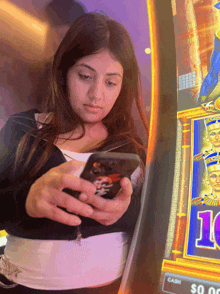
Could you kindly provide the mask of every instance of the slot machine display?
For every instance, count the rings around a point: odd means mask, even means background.
[[[175,35],[178,107],[177,116],[177,130],[173,187],[168,230],[158,293],[164,293],[183,294],[187,293],[198,294],[220,294],[220,83],[219,79],[220,73],[220,2],[213,0],[198,1],[194,0],[172,0],[172,7]]]

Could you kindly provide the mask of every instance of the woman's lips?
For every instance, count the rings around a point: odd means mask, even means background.
[[[98,113],[102,108],[99,106],[91,104],[84,104],[84,108],[88,111],[92,113]]]

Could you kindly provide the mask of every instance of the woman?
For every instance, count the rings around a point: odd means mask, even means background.
[[[42,113],[35,109],[12,116],[1,132],[1,195],[2,202],[0,214],[1,228],[6,230],[8,234],[5,252],[1,260],[1,282],[15,288],[2,290],[2,293],[117,293],[129,246],[140,207],[140,196],[143,179],[143,168],[138,168],[132,176],[131,181],[126,178],[121,178],[121,189],[112,201],[95,195],[96,188],[94,184],[78,178],[89,155],[96,151],[134,153],[139,154],[144,162],[145,158],[143,147],[137,140],[131,112],[132,104],[134,97],[141,113],[139,98],[139,73],[132,43],[128,34],[122,25],[104,15],[90,13],[82,16],[71,26],[55,54],[49,95],[45,99]],[[80,192],[78,199],[71,196],[72,189]]]

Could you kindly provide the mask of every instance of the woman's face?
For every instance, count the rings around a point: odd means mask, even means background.
[[[211,143],[214,147],[219,147],[220,145],[220,129],[216,129],[208,133],[208,137]]]
[[[216,172],[211,172],[208,176],[210,184],[214,191],[220,191],[220,171],[214,171]]]
[[[122,85],[123,75],[123,67],[119,62],[115,60],[108,50],[104,50],[97,54],[87,56],[77,61],[75,65],[70,68],[67,73],[67,85],[70,102],[72,107],[84,122],[89,123],[95,123],[100,122],[105,118],[112,108],[120,93]]]

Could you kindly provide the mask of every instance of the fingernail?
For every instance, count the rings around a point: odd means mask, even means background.
[[[76,221],[75,219],[74,226],[79,225],[80,225],[82,221],[79,219],[77,219]]]
[[[129,183],[129,179],[126,177],[124,177],[124,181],[126,185],[127,184]]]
[[[85,194],[81,193],[79,197],[80,201],[86,201],[88,198],[89,197]]]

